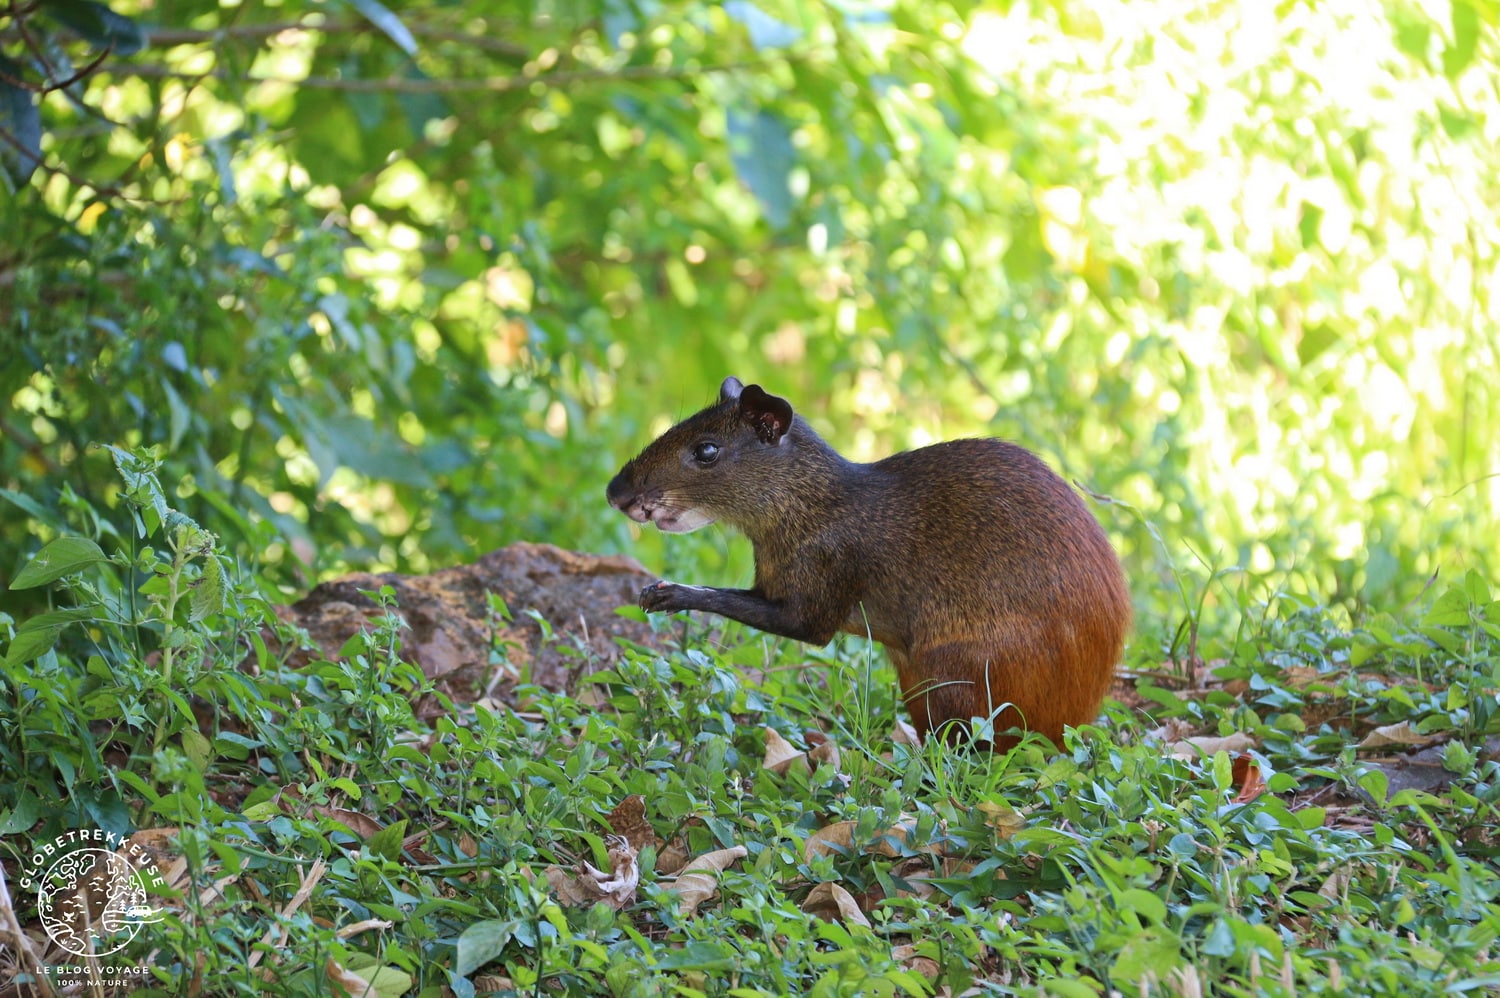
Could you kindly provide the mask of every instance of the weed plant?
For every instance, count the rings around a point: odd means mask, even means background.
[[[1497,872],[1500,607],[1477,574],[1439,592],[1423,607],[1353,627],[1325,607],[1282,596],[1259,607],[1198,690],[1143,678],[1141,708],[1113,704],[1099,723],[1071,731],[1058,752],[1030,737],[1009,755],[893,744],[895,685],[869,644],[850,639],[816,652],[744,632],[734,641],[691,624],[675,652],[626,647],[573,698],[523,687],[520,711],[447,703],[401,655],[399,606],[334,655],[292,669],[283,659],[300,641],[272,614],[253,573],[168,503],[149,455],[114,452],[125,502],[105,511],[73,498],[52,511],[29,509],[55,536],[14,584],[50,591],[52,609],[22,622],[5,620],[0,693],[0,856],[12,878],[33,842],[81,825],[122,833],[169,827],[184,869],[156,922],[123,955],[150,968],[145,994],[325,995],[348,989],[351,972],[383,995],[569,994],[656,995],[1107,994],[1238,995],[1494,993],[1499,988],[1500,876]],[[639,889],[625,905],[563,906],[542,876],[545,867],[610,869],[610,812],[636,794],[658,839],[638,855]],[[689,913],[674,879],[654,873],[659,851],[676,846],[691,856],[741,846],[746,855],[718,877],[716,894]],[[777,776],[761,765],[769,728],[799,746],[817,731],[838,744],[841,762]],[[1402,786],[1394,749],[1359,746],[1377,728],[1431,741],[1427,789]],[[802,903],[825,881],[863,902],[869,925],[809,915]],[[1198,735],[1248,735],[1247,749],[1167,750],[1162,724]],[[808,837],[841,820],[853,823],[850,848],[809,852]],[[445,708],[430,724],[412,710],[422,696]]]

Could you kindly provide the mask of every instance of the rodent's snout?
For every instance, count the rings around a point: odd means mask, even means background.
[[[609,483],[606,490],[606,497],[610,505],[618,510],[624,511],[625,507],[632,501],[634,492],[623,471],[614,476]]]
[[[641,522],[648,522],[649,518],[643,504],[641,495],[628,481],[623,472],[616,475],[609,483],[606,490],[606,498],[611,506],[634,520]]]

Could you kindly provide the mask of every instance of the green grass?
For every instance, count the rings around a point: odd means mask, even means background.
[[[1477,575],[1442,589],[1424,606],[1351,629],[1340,613],[1283,596],[1255,609],[1198,691],[1143,679],[1139,706],[1111,705],[1101,723],[1071,732],[1058,753],[1031,739],[1006,756],[894,745],[895,683],[880,655],[854,639],[818,652],[744,632],[730,646],[696,624],[677,652],[629,648],[574,698],[525,688],[515,711],[454,705],[429,725],[411,707],[429,686],[400,656],[394,615],[332,660],[287,669],[257,635],[271,619],[258,587],[167,505],[147,463],[119,454],[132,502],[122,523],[95,515],[60,524],[49,567],[19,581],[54,587],[59,616],[8,624],[0,683],[0,852],[22,922],[29,916],[15,879],[31,845],[69,827],[175,828],[184,889],[124,955],[151,966],[153,993],[325,994],[345,967],[389,994],[962,994],[1392,994],[1499,993],[1500,875],[1497,871],[1500,608]],[[611,870],[611,811],[638,794],[655,840],[638,843],[638,886],[624,905],[563,906],[549,893],[546,868]],[[1404,723],[1431,741],[1446,783],[1402,790],[1393,750],[1356,747],[1373,728]],[[717,877],[716,892],[689,913],[657,858],[735,847],[747,854]],[[776,775],[761,767],[768,727],[798,746],[815,730],[837,743],[840,763]],[[1251,736],[1248,751],[1180,758],[1147,734],[1171,718],[1187,734]],[[803,900],[821,882],[836,883],[861,905],[868,925],[804,913]],[[807,850],[810,835],[850,821],[849,849]]]

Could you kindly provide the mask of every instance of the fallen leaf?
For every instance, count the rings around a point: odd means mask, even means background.
[[[380,822],[364,813],[343,808],[318,805],[312,805],[312,810],[341,824],[349,831],[362,840],[368,840],[384,828]]]
[[[898,720],[893,728],[892,739],[893,743],[913,747],[920,747],[921,740],[915,729],[910,723]]]
[[[898,945],[892,949],[892,957],[903,965],[929,979],[936,978],[941,972],[941,965],[929,957],[918,955],[916,946],[911,944]]]
[[[1317,893],[1323,897],[1338,902],[1344,901],[1353,876],[1347,864],[1334,870],[1320,887]]]
[[[822,855],[853,852],[853,837],[855,821],[840,821],[818,830],[810,836],[804,846],[804,861],[809,861]],[[880,832],[863,848],[866,853],[893,858],[902,855],[916,824],[916,817],[903,815],[899,823]],[[914,850],[923,853],[936,853],[941,851],[931,843]]]
[[[853,833],[856,825],[854,821],[845,820],[820,828],[810,835],[804,845],[804,861],[809,861],[824,855],[848,854],[853,851]]]
[[[338,964],[334,959],[330,958],[325,961],[325,974],[329,983],[333,986],[335,994],[342,994],[361,998],[365,996],[373,997],[375,993],[369,981]]]
[[[679,835],[663,845],[657,853],[656,868],[657,873],[666,876],[675,875],[685,867],[690,857],[689,847],[685,835]]]
[[[1198,736],[1181,740],[1171,745],[1171,755],[1177,758],[1191,760],[1211,756],[1220,751],[1235,755],[1255,746],[1254,738],[1245,732],[1236,732],[1223,737]]]
[[[915,897],[925,900],[932,898],[941,889],[932,882],[936,879],[952,879],[967,876],[976,866],[975,862],[954,857],[942,857],[940,872],[933,872],[930,857],[913,857],[902,862],[890,871],[894,880],[906,882],[907,888],[898,888],[896,897]],[[1002,871],[995,871],[996,879],[1006,879]]]
[[[559,903],[565,906],[588,906],[600,901],[619,911],[633,901],[639,882],[639,870],[636,850],[622,839],[612,837],[609,850],[610,870],[606,873],[585,862],[580,862],[575,873],[556,866],[550,866],[543,872],[550,888],[556,893]]]
[[[824,766],[829,766],[837,769],[841,762],[837,743],[830,739],[811,748],[807,753],[807,757],[813,768],[817,769]]]
[[[1426,744],[1435,740],[1437,736],[1423,735],[1415,731],[1409,721],[1374,728],[1358,745],[1359,748],[1375,748],[1396,745],[1408,746]]]
[[[607,820],[614,834],[623,838],[638,852],[648,845],[659,845],[661,840],[657,836],[645,816],[644,797],[638,794],[633,794],[624,798],[609,814]]]
[[[987,825],[993,829],[997,838],[1001,840],[1008,839],[1025,827],[1026,819],[1020,813],[1009,807],[990,801],[981,801],[974,806],[983,816]]]
[[[715,892],[719,873],[749,853],[742,845],[701,855],[690,862],[678,876],[672,886],[680,897],[680,913],[685,916],[694,914],[698,906]]]
[[[763,761],[763,768],[779,774],[785,773],[797,760],[805,760],[805,753],[789,743],[777,732],[772,728],[766,726],[765,731],[766,746]]]
[[[855,924],[868,928],[871,924],[853,897],[847,890],[833,882],[823,882],[815,886],[801,906],[803,911],[829,922],[841,922],[845,924]]]
[[[1233,759],[1231,772],[1233,784],[1240,787],[1239,792],[1232,802],[1242,804],[1254,800],[1264,792],[1266,787],[1258,765],[1250,755],[1242,753]]]
[[[1146,733],[1143,737],[1145,741],[1154,741],[1169,745],[1174,744],[1183,739],[1190,727],[1178,718],[1169,718],[1163,725]]]
[[[1327,681],[1324,673],[1314,667],[1297,665],[1288,667],[1282,670],[1282,678],[1289,689],[1305,689],[1314,684]]]

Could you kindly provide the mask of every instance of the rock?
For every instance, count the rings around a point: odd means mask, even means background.
[[[618,657],[617,635],[647,646],[656,642],[648,625],[615,614],[618,607],[635,605],[640,590],[654,580],[635,559],[577,553],[546,544],[517,543],[482,556],[475,564],[448,568],[423,576],[358,573],[321,584],[295,605],[276,608],[279,618],[305,629],[325,657],[335,658],[351,636],[372,626],[382,612],[375,601],[361,593],[391,586],[406,627],[401,632],[403,658],[417,665],[438,688],[457,703],[488,695],[505,699],[518,683],[530,683],[558,692],[574,693],[579,677]],[[489,609],[489,593],[502,599],[512,615],[508,622]],[[542,628],[526,611],[536,611],[553,628],[554,640],[546,642]],[[294,665],[308,660],[305,652],[291,656]]]

